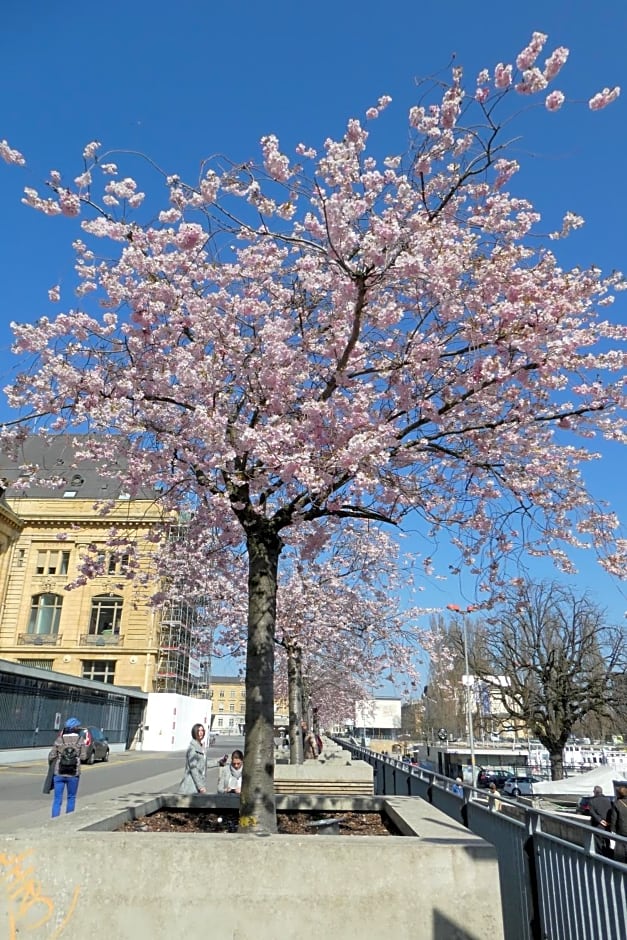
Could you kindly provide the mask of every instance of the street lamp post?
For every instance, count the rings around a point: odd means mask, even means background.
[[[448,604],[447,609],[461,615],[463,630],[463,639],[465,674],[463,678],[463,682],[466,690],[466,702],[468,733],[470,749],[471,773],[471,782],[473,787],[476,781],[475,774],[475,758],[474,735],[471,700],[471,677],[469,673],[468,645],[467,634],[467,614],[471,613],[476,608],[469,606],[464,610],[457,605],[453,604]]]

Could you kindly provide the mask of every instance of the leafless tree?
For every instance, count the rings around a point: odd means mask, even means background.
[[[470,667],[472,672],[500,695],[505,710],[515,724],[523,726],[547,748],[550,758],[552,780],[563,778],[563,749],[576,724],[593,716],[600,718],[612,717],[624,697],[626,664],[625,627],[608,625],[605,613],[588,595],[578,596],[568,588],[554,582],[524,583],[510,592],[501,612],[478,625],[470,652]]]

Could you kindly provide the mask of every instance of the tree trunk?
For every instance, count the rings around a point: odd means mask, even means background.
[[[276,832],[276,816],[274,786],[274,645],[278,564],[282,543],[277,534],[266,524],[261,523],[247,528],[247,543],[249,564],[248,579],[248,627],[246,673],[246,746],[240,805],[239,831]]]
[[[549,748],[549,755],[551,771],[551,780],[556,781],[564,778],[563,757],[563,749],[561,745],[557,748]]]
[[[291,638],[286,641],[288,682],[289,726],[290,756],[290,764],[302,764],[304,759],[303,748],[303,739],[301,731],[301,722],[303,717],[302,702],[302,662],[300,645]]]

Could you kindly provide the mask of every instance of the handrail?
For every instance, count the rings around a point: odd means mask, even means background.
[[[456,782],[443,775],[370,750],[338,736],[330,736],[355,756],[374,766],[376,795],[399,795],[424,798],[450,817],[460,821],[470,830],[495,846],[499,864],[505,940],[539,940],[544,937],[565,940],[564,921],[568,921],[568,940],[623,940],[627,935],[627,865],[601,854],[610,837],[618,844],[627,846],[627,839],[592,827],[584,821],[564,817],[534,805],[499,794],[497,800],[490,800],[487,791],[462,783],[462,796],[451,791]]]

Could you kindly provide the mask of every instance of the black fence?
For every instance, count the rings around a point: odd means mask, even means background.
[[[463,784],[463,796],[452,791],[454,780],[372,751],[335,736],[336,741],[373,767],[376,795],[415,797],[422,798],[484,839],[494,845],[499,865],[504,937],[508,940],[624,940],[627,936],[627,865],[598,854],[597,840],[603,836],[585,822],[572,819],[565,823],[554,814],[502,796],[496,800],[485,792]],[[627,842],[615,835],[616,842]]]
[[[26,668],[3,662],[0,666],[0,750],[50,746],[64,721],[71,716],[77,717],[84,726],[94,726],[102,729],[112,745],[128,741],[130,697],[128,691],[93,687],[88,682],[67,677],[47,677],[43,670]]]

